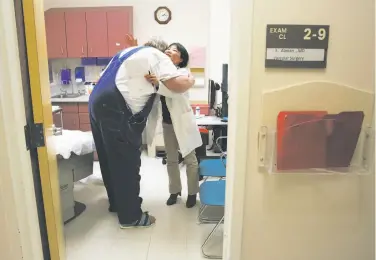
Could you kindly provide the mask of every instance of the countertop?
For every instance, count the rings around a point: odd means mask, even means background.
[[[51,98],[51,102],[54,103],[88,103],[89,99],[89,95],[82,95],[82,96],[74,98]]]

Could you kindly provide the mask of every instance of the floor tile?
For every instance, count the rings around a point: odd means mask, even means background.
[[[144,199],[143,210],[147,210],[158,220],[154,227],[142,229],[131,229],[123,230],[119,228],[116,214],[108,213],[108,200],[100,173],[99,163],[94,163],[94,173],[90,177],[75,184],[75,199],[85,204],[87,208],[85,212],[73,221],[64,226],[64,230],[66,241],[67,260],[101,260],[105,259],[118,260],[198,260],[206,259],[201,256],[201,245],[213,227],[213,225],[197,225],[198,206],[191,209],[185,208],[186,190],[186,182],[185,167],[181,167],[183,190],[183,194],[176,205],[170,206],[165,205],[168,195],[168,178],[165,165],[162,164],[160,159],[150,158],[142,155],[141,178],[141,195]],[[222,233],[221,228],[214,237],[212,242],[208,244],[208,253],[221,253],[222,247]]]

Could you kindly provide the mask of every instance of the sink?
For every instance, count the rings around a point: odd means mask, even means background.
[[[84,94],[76,93],[65,93],[67,94],[60,93],[62,94],[55,95],[50,98],[76,98],[81,96]]]

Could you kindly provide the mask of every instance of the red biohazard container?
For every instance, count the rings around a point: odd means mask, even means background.
[[[195,149],[196,155],[198,158],[201,157],[205,157],[206,155],[206,146],[208,145],[209,141],[209,133],[208,129],[207,129],[203,127],[199,127],[199,129],[201,136],[203,144],[199,147]]]

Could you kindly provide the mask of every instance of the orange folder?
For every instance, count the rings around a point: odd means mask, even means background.
[[[277,121],[277,170],[301,170],[313,168],[326,168],[349,167],[357,145],[363,122],[364,117],[364,113],[360,111],[344,112],[337,114],[328,114],[324,111],[296,111],[286,112],[282,111],[278,116]]]
[[[293,155],[289,154],[286,154],[284,146],[285,145],[289,145],[289,141],[284,145],[284,138],[289,130],[290,131],[292,126],[300,124],[312,120],[321,118],[328,113],[325,111],[282,111],[278,114],[277,121],[277,170],[288,170],[290,167],[286,161],[287,160],[292,160],[286,158]]]

